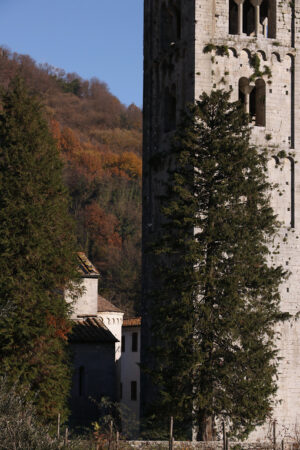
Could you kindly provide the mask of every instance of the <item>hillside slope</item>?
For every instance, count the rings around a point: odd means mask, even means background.
[[[65,179],[70,191],[71,199],[71,210],[77,224],[78,241],[81,247],[89,256],[101,273],[100,288],[103,295],[120,307],[129,315],[139,311],[140,284],[141,204],[141,186],[142,166],[141,159],[142,137],[142,111],[133,104],[127,107],[110,93],[106,84],[96,79],[84,80],[76,74],[66,74],[63,70],[47,65],[37,65],[30,56],[13,53],[4,48],[0,48],[0,85],[7,86],[12,78],[18,74],[23,78],[32,93],[39,96],[46,108],[48,119],[65,164]]]

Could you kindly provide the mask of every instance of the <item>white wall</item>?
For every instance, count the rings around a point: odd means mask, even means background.
[[[121,373],[122,393],[121,404],[124,405],[123,411],[124,411],[122,420],[123,426],[128,427],[133,436],[138,431],[140,410],[140,369],[139,365],[140,361],[140,327],[123,327],[122,335],[125,337],[125,352],[122,352],[121,357]],[[137,400],[131,400],[131,382],[136,380],[137,386]],[[138,333],[138,343],[137,352],[132,352],[132,333]]]
[[[71,317],[73,319],[77,318],[78,316],[97,315],[98,301],[98,278],[82,278],[82,282],[81,287],[83,291],[81,296],[73,304],[73,311]],[[67,292],[65,298],[67,302],[73,302]]]
[[[117,361],[120,359],[121,355],[121,347],[122,329],[123,319],[124,313],[118,312],[99,312],[97,317],[101,317],[101,318],[106,326],[111,332],[118,340],[118,341],[115,345],[115,360]]]

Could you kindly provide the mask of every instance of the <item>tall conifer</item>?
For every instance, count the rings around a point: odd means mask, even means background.
[[[198,426],[200,439],[209,440],[214,437],[214,423],[216,418],[227,421],[233,435],[244,437],[256,426],[262,424],[270,414],[274,395],[276,391],[277,358],[275,325],[289,316],[280,311],[279,285],[286,275],[282,267],[271,263],[271,249],[279,226],[269,201],[270,186],[267,176],[267,153],[249,144],[250,132],[248,118],[239,102],[230,103],[230,92],[214,91],[210,95],[204,94],[184,115],[171,145],[169,176],[164,194],[161,199],[163,219],[160,238],[156,240],[151,249],[157,264],[154,270],[158,288],[152,295],[153,351],[156,363],[152,375],[158,390],[158,401],[153,410],[159,419],[173,416],[177,424]],[[169,155],[162,155],[165,162]]]
[[[21,389],[23,386],[37,406],[40,417],[46,421],[55,419],[59,412],[64,419],[67,413],[67,401],[70,379],[70,372],[66,350],[66,337],[70,327],[68,316],[68,308],[63,297],[64,288],[77,279],[76,263],[74,252],[76,245],[73,236],[73,226],[68,213],[68,201],[62,178],[62,165],[57,149],[48,129],[47,123],[43,116],[43,111],[37,100],[31,97],[21,81],[16,78],[9,89],[1,95],[0,130],[0,308],[5,307],[5,314],[0,316],[0,373]]]

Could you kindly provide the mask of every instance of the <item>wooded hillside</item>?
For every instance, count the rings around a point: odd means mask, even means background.
[[[141,199],[141,186],[142,164],[141,159],[142,137],[142,117],[141,110],[133,104],[127,107],[109,92],[107,85],[97,79],[84,80],[74,73],[68,74],[47,64],[37,65],[30,56],[13,53],[4,48],[0,48],[0,85],[6,86],[17,73],[23,78],[32,93],[39,96],[47,111],[48,119],[65,164],[65,179],[71,195],[71,209],[77,224],[78,240],[82,249],[86,252],[101,273],[100,288],[103,295],[130,314],[137,313],[139,309],[140,285]]]

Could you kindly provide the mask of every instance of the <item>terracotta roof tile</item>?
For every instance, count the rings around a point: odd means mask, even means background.
[[[84,252],[78,252],[77,255],[79,262],[79,270],[82,275],[86,276],[95,277],[99,277],[99,272],[89,260],[85,254]]]
[[[99,295],[98,296],[98,312],[117,312],[121,313],[124,311],[122,311],[106,299]]]
[[[79,343],[83,342],[90,343],[94,343],[98,342],[105,343],[112,343],[117,342],[117,340],[104,324],[101,319],[97,318],[92,318],[90,317],[86,319],[75,320],[71,334],[69,336],[69,341],[72,343]]]
[[[141,317],[136,317],[138,318],[134,318],[124,319],[123,322],[123,327],[132,327],[141,326]]]

